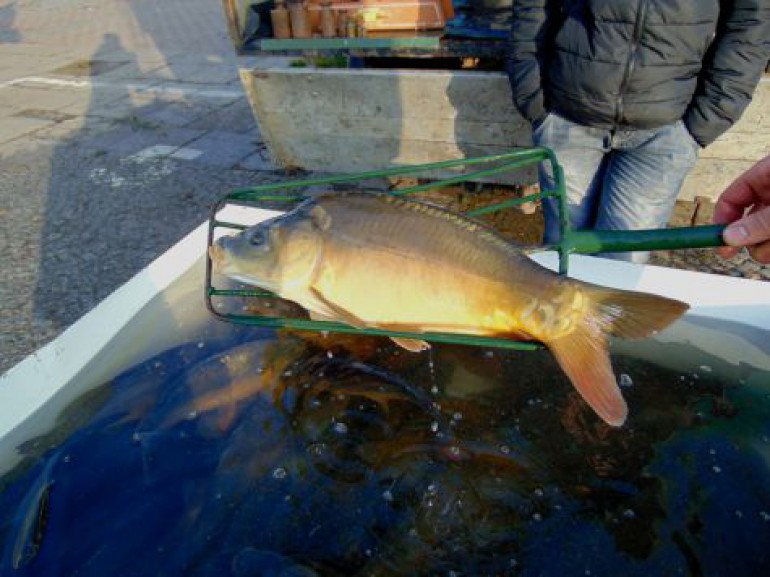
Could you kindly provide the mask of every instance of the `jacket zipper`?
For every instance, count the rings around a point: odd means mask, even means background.
[[[630,51],[620,89],[620,91],[616,105],[615,124],[615,129],[619,126],[623,117],[624,109],[624,98],[628,83],[636,63],[643,27],[643,23],[646,17],[647,3],[645,0],[640,0],[640,2],[635,21],[633,36]]]

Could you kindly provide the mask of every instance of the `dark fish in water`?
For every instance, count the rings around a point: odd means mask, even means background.
[[[50,496],[51,490],[54,484],[53,471],[59,460],[58,455],[51,458],[35,482],[29,489],[26,495],[19,505],[19,512],[17,516],[18,533],[15,540],[8,543],[9,547],[6,553],[6,559],[10,555],[11,566],[17,570],[31,562],[37,555],[45,535],[49,512]]]
[[[398,331],[427,332],[437,331],[541,341],[549,348],[578,391],[603,420],[614,426],[623,425],[628,412],[611,366],[608,351],[608,334],[624,338],[644,338],[670,325],[688,309],[688,304],[655,295],[606,288],[560,276],[534,263],[521,250],[478,222],[430,205],[387,195],[364,193],[324,194],[309,200],[284,215],[259,224],[235,236],[220,238],[209,251],[216,270],[225,275],[269,290],[308,309],[312,318],[343,322],[358,328],[371,327]],[[414,352],[428,347],[425,341],[396,338],[394,342]]]

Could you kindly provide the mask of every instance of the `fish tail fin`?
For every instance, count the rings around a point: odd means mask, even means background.
[[[586,324],[578,327],[568,335],[546,343],[559,364],[582,397],[601,418],[609,425],[619,427],[625,422],[628,411],[626,403],[622,396],[610,363],[607,337],[596,325]]]
[[[620,426],[625,422],[628,410],[619,388],[610,362],[607,335],[633,339],[644,338],[661,330],[676,320],[688,309],[688,305],[679,301],[659,296],[637,292],[591,287],[590,292],[590,302],[583,322],[567,335],[546,343],[560,365],[584,399],[604,421],[613,426]]]
[[[590,298],[593,304],[591,314],[595,322],[607,333],[621,338],[632,339],[640,339],[648,337],[665,328],[684,314],[688,309],[690,305],[680,301],[657,295],[639,292],[605,288],[592,287]]]

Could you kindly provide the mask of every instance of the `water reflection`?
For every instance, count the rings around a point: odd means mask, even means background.
[[[3,575],[75,574],[296,575],[514,574],[531,575],[765,574],[770,564],[770,404],[766,392],[722,382],[714,374],[682,374],[628,357],[613,358],[618,372],[629,375],[624,392],[633,410],[629,423],[618,431],[599,421],[571,388],[548,353],[503,353],[448,346],[420,355],[406,353],[380,339],[306,337],[240,331],[239,341],[194,343],[167,352],[125,373],[71,408],[55,433],[25,445],[28,461],[0,483],[0,540],[3,544]]]

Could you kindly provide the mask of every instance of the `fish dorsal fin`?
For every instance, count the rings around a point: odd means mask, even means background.
[[[382,195],[385,201],[401,208],[425,214],[432,217],[443,219],[452,223],[459,228],[486,240],[505,250],[519,254],[519,248],[509,241],[500,236],[498,232],[486,224],[464,215],[453,212],[443,207],[425,202],[392,195]]]

